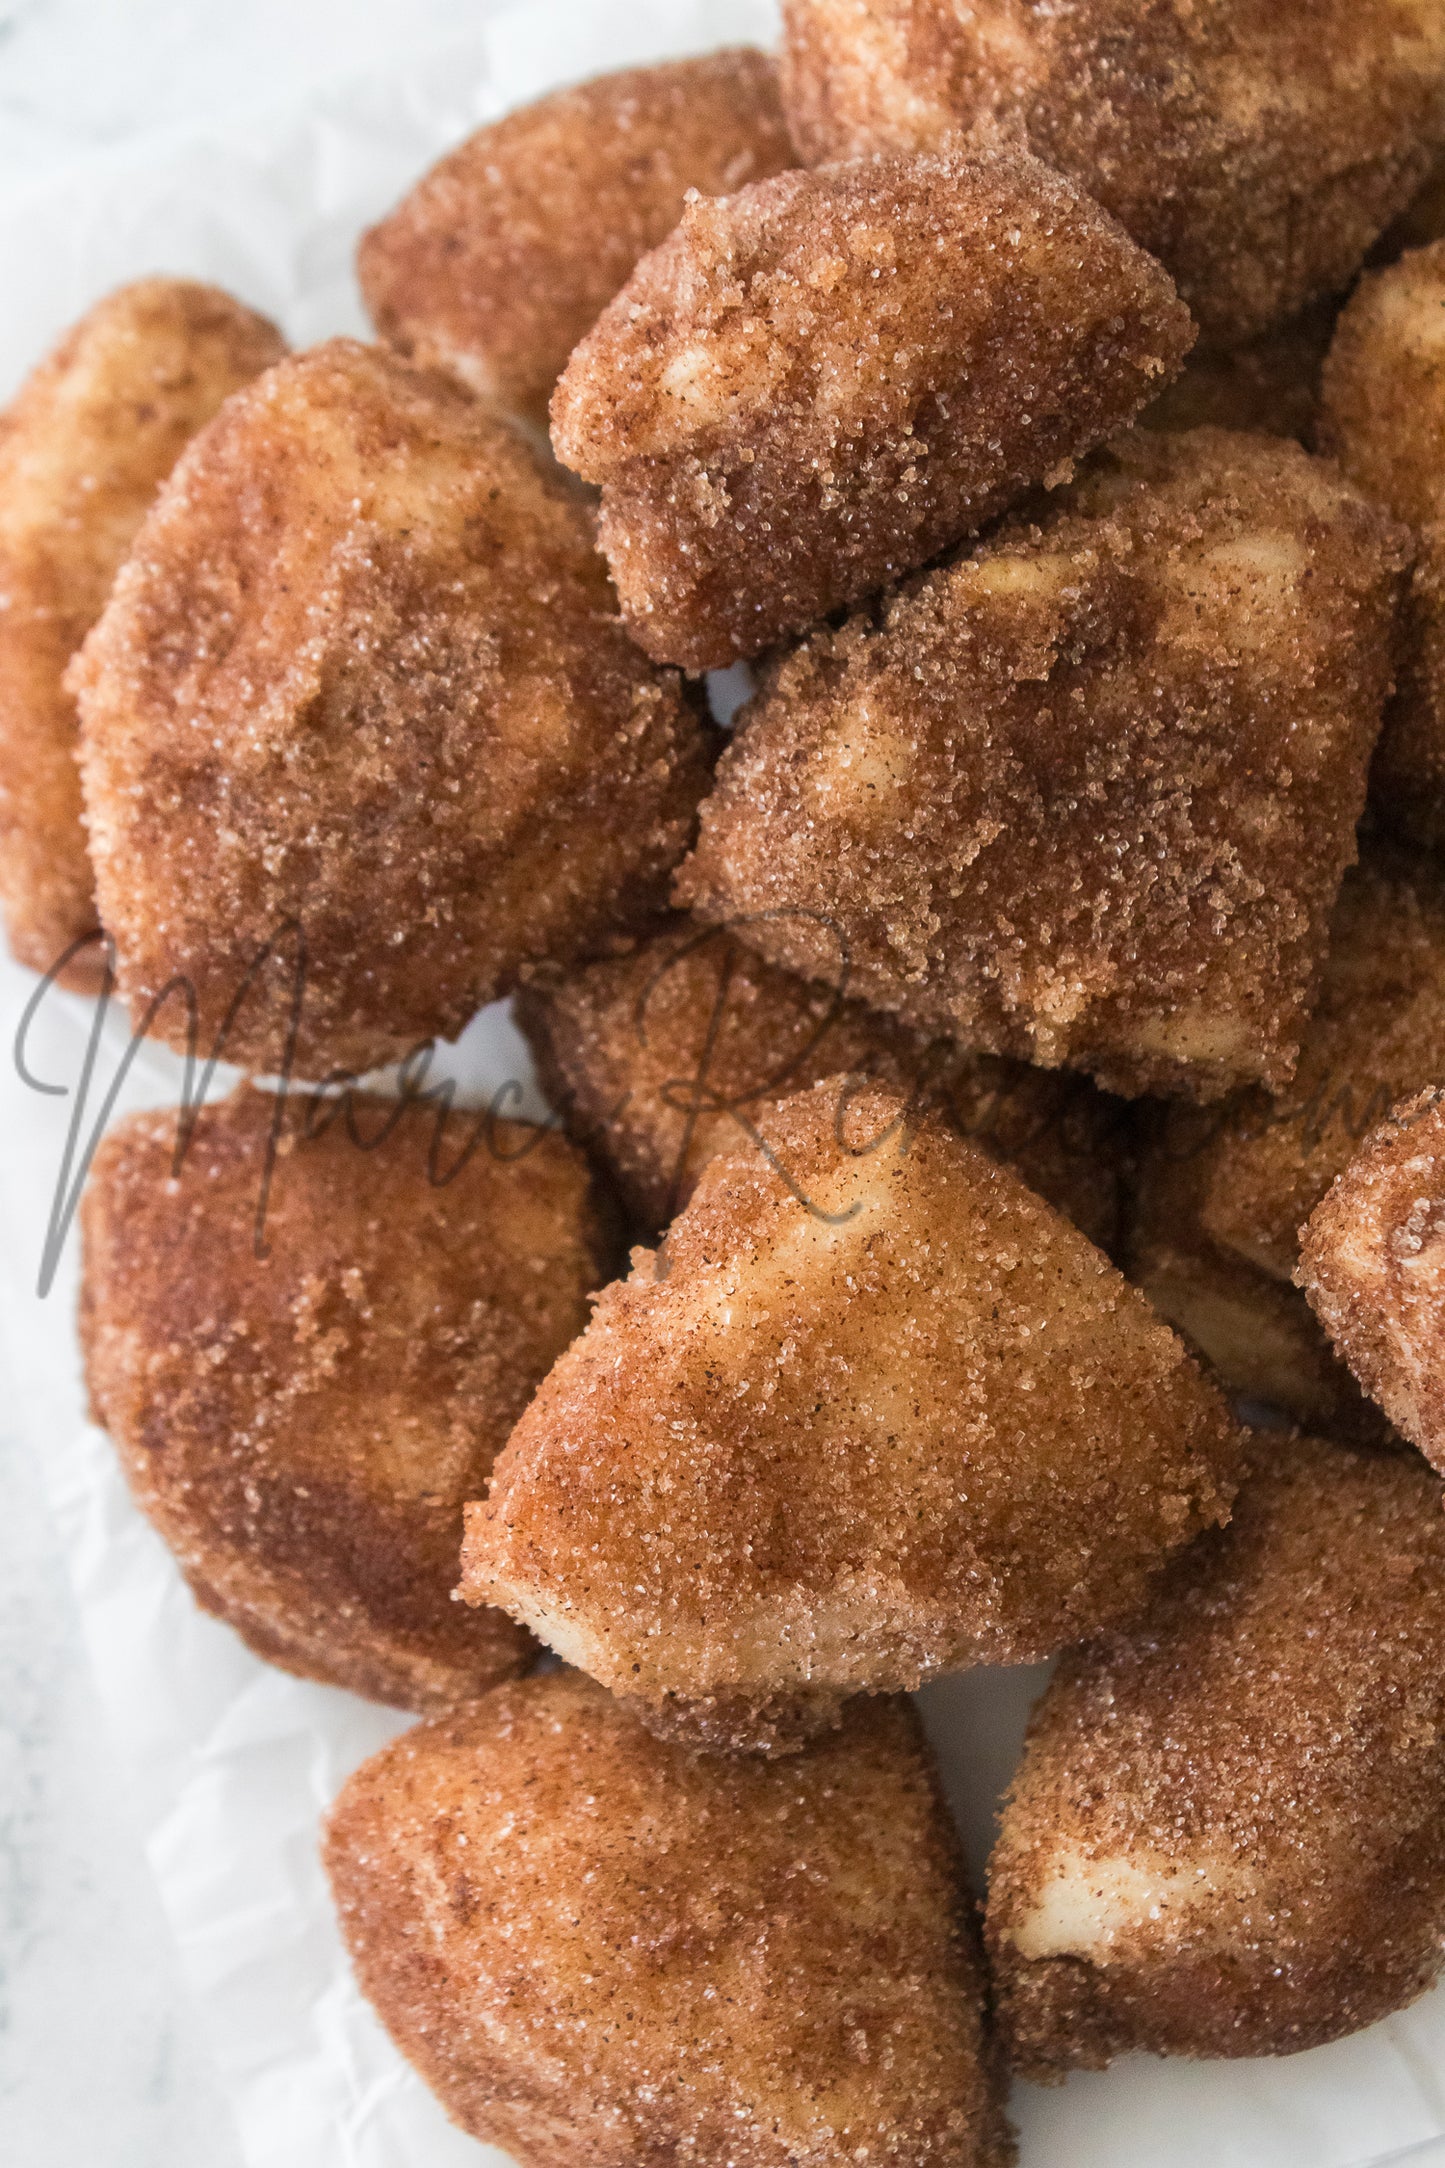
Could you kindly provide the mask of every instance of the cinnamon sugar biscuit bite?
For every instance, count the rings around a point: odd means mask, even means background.
[[[1363,490],[1419,530],[1419,548],[1408,604],[1399,690],[1387,717],[1372,776],[1374,800],[1392,826],[1427,847],[1445,845],[1445,337],[1445,243],[1443,239],[1364,279],[1341,317],[1323,375],[1322,438]]]
[[[587,1679],[558,1673],[512,1684],[392,1742],[350,1778],[328,1821],[325,1858],[355,1972],[394,2040],[464,2131],[505,2148],[523,2168],[647,2168],[666,2162],[727,2162],[731,2168],[812,2168],[1003,2168],[1014,2159],[985,2021],[983,1981],[960,1889],[955,1842],[916,1721],[904,1703],[853,1705],[837,1734],[784,1767],[696,1754],[660,1742]]]
[[[1330,466],[1279,440],[1205,430],[1179,435],[1134,431],[1047,510],[1007,522],[987,543],[836,630],[822,629],[772,669],[725,753],[674,896],[704,919],[735,921],[750,946],[801,974],[826,977],[845,938],[853,993],[915,1027],[1037,1063],[1086,1069],[1110,1090],[1215,1099],[1243,1082],[1287,1083],[1314,991],[1339,878],[1350,860],[1390,669],[1403,537]]]
[[[470,389],[545,423],[549,395],[571,352],[647,251],[666,238],[682,215],[689,191],[722,196],[796,164],[779,102],[776,63],[758,50],[736,48],[701,57],[623,71],[555,93],[480,130],[441,160],[360,244],[357,272],[378,333],[413,359],[448,370]]]
[[[1445,1075],[1445,880],[1436,864],[1375,845],[1344,882],[1317,1006],[1305,1030],[1299,1065],[1291,1085],[1273,1097],[1257,1090],[1209,1114],[1177,1106],[1164,1115],[1141,1155],[1136,1229],[1129,1247],[1129,1269],[1159,1310],[1207,1352],[1230,1384],[1318,1424],[1359,1423],[1358,1398],[1293,1281],[1301,1226],[1392,1104]]]
[[[1445,19],[1433,0],[1172,0],[1142,8],[1137,0],[970,0],[785,0],[784,102],[800,154],[810,163],[876,152],[936,148],[985,118],[1020,130],[1031,151],[1089,192],[1168,268],[1210,342],[1230,345],[1281,323],[1314,297],[1344,288],[1381,230],[1413,200],[1445,135]]]
[[[82,713],[82,769],[102,916],[118,947],[121,989],[139,1026],[184,1046],[195,1010],[204,1044],[224,1033],[226,1057],[260,1070],[279,1066],[290,1033],[300,1074],[368,1068],[435,1034],[452,1035],[537,958],[585,955],[619,925],[655,911],[666,874],[686,846],[708,767],[703,731],[675,678],[652,669],[624,634],[587,514],[512,431],[455,387],[378,350],[340,339],[284,363],[234,399],[191,447],[163,491],[72,674]]]
[[[711,1160],[659,1252],[635,1251],[631,1278],[603,1292],[587,1330],[555,1367],[500,1455],[486,1502],[469,1506],[461,1587],[467,1601],[498,1604],[661,1726],[730,1746],[783,1750],[834,1720],[844,1694],[912,1689],[930,1675],[975,1663],[1031,1661],[1137,1611],[1168,1553],[1229,1513],[1238,1438],[1228,1410],[1171,1332],[1090,1243],[1018,1179],[892,1088],[833,1078],[790,1100],[769,1117],[770,1159],[747,1149]]]
[[[99,926],[82,816],[75,704],[62,682],[66,664],[100,613],[116,571],[158,488],[187,442],[231,393],[281,357],[285,344],[272,324],[215,287],[157,276],[120,288],[90,310],[31,375],[0,420],[0,896],[12,951],[20,961],[44,973]],[[99,942],[79,950],[62,973],[64,984],[93,991],[104,973]]]
[[[1445,1473],[1445,1095],[1434,1085],[1397,1107],[1370,1137],[1316,1208],[1303,1232],[1299,1279],[1315,1312],[1366,1391],[1381,1405],[1397,1429]]]
[[[926,1040],[826,988],[769,965],[741,945],[730,931],[676,918],[625,954],[531,982],[516,998],[516,1017],[534,1053],[545,1090],[575,1137],[601,1156],[642,1227],[658,1231],[680,1210],[708,1159],[766,1137],[770,1104],[839,1071],[857,1072],[897,1085],[963,1135],[1016,1168],[1028,1183],[1107,1251],[1119,1237],[1126,1152],[1125,1109],[1081,1080]]]
[[[1047,2079],[1139,2049],[1162,2055],[1229,2057],[1289,2054],[1354,2032],[1412,2001],[1437,1975],[1445,1945],[1445,1670],[1439,1627],[1445,1596],[1445,1527],[1440,1483],[1417,1463],[1274,1437],[1261,1443],[1228,1531],[1207,1537],[1173,1567],[1141,1626],[1066,1655],[1036,1710],[990,1866],[987,1935],[1006,2043],[1020,2073]]]
[[[891,157],[762,181],[723,201],[693,201],[673,235],[644,259],[574,354],[552,400],[553,443],[560,460],[603,490],[600,534],[632,633],[655,658],[698,670],[726,664],[863,597],[983,524],[1034,483],[1067,477],[1073,460],[1134,415],[1176,370],[1194,330],[1166,275],[1072,184],[1017,151],[963,149],[941,157]]]
[[[1324,368],[1322,440],[1361,488],[1411,526],[1422,529],[1445,516],[1445,354],[1440,327],[1445,308],[1445,240],[1405,255],[1395,264],[1365,276],[1341,314]]]
[[[282,1668],[410,1708],[445,1708],[526,1667],[531,1640],[498,1611],[468,1612],[452,1600],[464,1498],[474,1496],[534,1387],[585,1320],[587,1291],[607,1274],[607,1254],[581,1157],[557,1136],[503,1125],[477,1149],[471,1118],[375,1100],[285,1109],[274,1163],[270,1151],[277,1100],[248,1087],[200,1114],[177,1166],[177,1109],[130,1117],[102,1142],[85,1195],[81,1325],[94,1415],[110,1433],[135,1497],[175,1554],[198,1600]]]

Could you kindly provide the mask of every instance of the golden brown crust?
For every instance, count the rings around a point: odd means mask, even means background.
[[[1445,1473],[1445,1114],[1441,1086],[1432,1086],[1397,1107],[1368,1139],[1314,1211],[1302,1234],[1299,1281],[1334,1344],[1366,1391],[1381,1405],[1397,1429]]]
[[[462,1589],[467,1600],[500,1603],[603,1684],[657,1706],[730,1698],[734,1710],[802,1691],[892,1691],[973,1661],[1029,1661],[1137,1609],[1166,1554],[1229,1511],[1237,1437],[1227,1409],[1171,1333],[1094,1247],[1019,1180],[889,1088],[830,1080],[780,1106],[772,1117],[773,1166],[748,1151],[712,1160],[659,1253],[635,1252],[632,1276],[603,1292],[588,1330],[555,1367],[499,1458],[487,1502],[469,1506]]]
[[[1036,482],[1068,474],[1072,460],[1131,418],[1180,363],[1194,332],[1164,273],[1071,184],[1016,151],[960,151],[946,157],[888,158],[761,181],[727,200],[692,203],[674,234],[645,258],[573,356],[552,400],[553,442],[561,460],[604,490],[600,531],[630,628],[651,655],[696,670],[726,664],[871,593],[982,524]]]
[[[1284,321],[1314,297],[1344,288],[1382,228],[1413,199],[1445,134],[1445,27],[1433,0],[1218,0],[1204,7],[1171,0],[969,0],[785,0],[784,102],[800,153],[811,162],[888,150],[933,148],[985,118],[1020,129],[1034,153],[1084,187],[1168,268],[1210,340],[1231,344]]]
[[[841,1071],[865,1074],[897,1085],[940,1113],[950,1127],[1016,1168],[1035,1190],[1106,1251],[1119,1239],[1127,1143],[1124,1108],[1082,1080],[926,1040],[824,987],[770,965],[740,945],[732,931],[675,918],[622,955],[529,985],[517,998],[516,1012],[550,1099],[563,1113],[571,1134],[600,1155],[642,1227],[656,1233],[680,1210],[708,1159],[765,1135],[770,1104]]]
[[[545,424],[550,393],[571,352],[649,249],[665,239],[682,215],[689,190],[720,197],[796,163],[780,105],[775,61],[751,48],[735,48],[696,58],[622,71],[555,93],[476,132],[432,169],[360,244],[357,273],[379,335],[420,363],[445,369],[470,388]]]
[[[1365,276],[1341,314],[1323,371],[1321,443],[1366,493],[1415,528],[1445,516],[1445,343],[1440,328],[1445,308],[1445,241],[1409,254],[1392,266]]]
[[[1212,2057],[1292,2053],[1359,2029],[1411,2001],[1436,1975],[1445,1943],[1445,1674],[1438,1627],[1445,1599],[1445,1528],[1440,1484],[1417,1463],[1262,1436],[1232,1524],[1174,1565],[1142,1626],[1066,1656],[1036,1710],[991,1865],[987,1934],[1006,2036],[1017,2069],[1046,2078],[1132,2050]]]
[[[0,892],[12,952],[41,973],[99,925],[81,812],[74,700],[61,684],[66,664],[94,622],[153,495],[186,444],[230,394],[280,358],[285,344],[272,324],[215,287],[157,276],[123,287],[94,306],[32,374],[0,419]],[[92,992],[104,973],[99,943],[77,954],[63,983]]]
[[[526,2168],[646,2168],[677,2160],[726,2161],[734,2168],[840,2168],[866,2158],[905,2168],[1004,2168],[1014,2157],[984,2029],[982,1979],[960,1898],[953,1838],[915,1719],[903,1703],[854,1705],[837,1734],[784,1766],[695,1755],[659,1743],[588,1680],[560,1673],[498,1688],[481,1702],[397,1739],[352,1777],[329,1819],[325,1858],[358,1979],[397,2042],[463,2129],[506,2148]]]
[[[1322,959],[1330,909],[1349,862],[1390,670],[1404,537],[1328,465],[1279,440],[1204,430],[1181,436],[1135,430],[1034,524],[1019,516],[982,546],[836,631],[820,631],[777,666],[743,716],[702,812],[698,845],[674,882],[674,897],[705,919],[736,921],[749,945],[805,976],[836,976],[842,946],[853,993],[913,1026],[1038,1063],[1083,1068],[1112,1090],[1217,1098],[1242,1081],[1288,1082]]]
[[[265,1257],[254,1252],[275,1098],[247,1087],[199,1117],[176,1176],[177,1110],[132,1116],[104,1139],[85,1193],[82,1333],[95,1418],[109,1430],[136,1498],[172,1548],[201,1602],[282,1667],[415,1709],[447,1707],[524,1668],[533,1644],[497,1611],[473,1615],[452,1600],[464,1499],[474,1496],[538,1380],[586,1320],[586,1295],[607,1269],[581,1157],[559,1138],[503,1124],[462,1162],[475,1119],[360,1098],[309,1136],[307,1100],[288,1106],[264,1221]]]
[[[773,1758],[796,1755],[813,1741],[837,1729],[851,1700],[843,1692],[810,1689],[760,1697],[750,1692],[696,1696],[666,1695],[658,1701],[621,1693],[616,1698],[655,1738],[685,1747],[726,1754],[760,1755]]]
[[[1445,1075],[1445,876],[1433,862],[1376,844],[1343,884],[1318,1002],[1304,1035],[1300,1062],[1290,1088],[1273,1098],[1254,1091],[1207,1113],[1176,1106],[1165,1115],[1140,1157],[1136,1229],[1129,1266],[1161,1311],[1196,1340],[1236,1388],[1253,1391],[1257,1380],[1240,1366],[1240,1334],[1212,1305],[1209,1291],[1222,1280],[1247,1302],[1262,1281],[1275,1291],[1257,1312],[1261,1328],[1290,1332],[1300,1356],[1276,1362],[1278,1389],[1263,1395],[1306,1420],[1355,1428],[1360,1412],[1293,1282],[1300,1228],[1366,1136],[1396,1101]]]
[[[1159,429],[1186,430],[1205,426],[1292,438],[1311,448],[1318,423],[1321,372],[1340,310],[1334,298],[1317,303],[1281,327],[1235,347],[1195,350],[1179,375],[1140,415],[1140,425]]]
[[[703,733],[675,678],[651,670],[624,635],[586,513],[508,428],[448,383],[377,350],[340,339],[284,363],[234,399],[185,454],[149,516],[107,608],[72,672],[82,711],[84,784],[102,915],[119,948],[121,987],[137,1020],[177,972],[194,986],[204,1042],[214,1037],[264,942],[281,941],[235,1021],[227,1057],[260,1070],[277,1066],[290,1017],[298,924],[308,949],[297,1058],[303,1075],[364,1068],[434,1034],[452,1035],[536,957],[583,955],[616,924],[655,909],[663,877],[687,843],[707,769]],[[184,1045],[184,1003],[172,995],[151,1028]]]

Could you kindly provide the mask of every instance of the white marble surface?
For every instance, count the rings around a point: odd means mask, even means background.
[[[23,189],[147,135],[276,105],[337,77],[384,67],[393,56],[469,34],[485,9],[475,0],[235,0],[0,0],[0,191]]]
[[[0,2163],[24,2168],[240,2168],[233,2123],[186,1995],[83,1650],[66,1575],[35,1472],[11,1435],[0,1427]],[[477,0],[190,0],[0,0],[0,202],[154,135],[286,101],[335,75],[385,67],[388,56],[474,29]]]

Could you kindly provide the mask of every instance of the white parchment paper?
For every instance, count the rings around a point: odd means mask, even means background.
[[[73,996],[48,995],[26,1034],[27,1083],[12,1058],[14,1035],[37,982],[0,959],[0,1309],[13,1411],[38,1459],[67,1550],[89,1648],[119,1747],[134,1771],[153,1870],[254,2168],[499,2168],[504,2157],[458,2134],[395,2053],[353,1987],[332,1921],[316,1852],[317,1819],[348,1771],[404,1721],[339,1692],[296,1682],[254,1660],[226,1629],[198,1614],[163,1548],[131,1505],[106,1441],[87,1424],[74,1332],[75,1250],[69,1242],[50,1296],[35,1292],[94,1010]],[[356,236],[443,150],[477,124],[558,83],[627,62],[775,35],[769,0],[532,0],[478,11],[478,34],[463,47],[400,56],[385,80],[347,81],[298,109],[100,160],[13,207],[0,221],[0,396],[5,396],[63,326],[115,282],[155,270],[213,278],[278,318],[296,343],[364,326],[349,267]],[[1049,2093],[1021,2087],[1014,2102],[1026,2168],[1345,2168],[1406,2156],[1420,2168],[1445,2162],[1445,1990],[1361,2037],[1287,2061],[1191,2066],[1137,2058]],[[935,1686],[922,1698],[972,1858],[979,1861],[1039,1674],[983,1673]],[[488,1012],[463,1042],[461,1071],[482,1089],[527,1072],[521,1044],[500,1012]],[[181,1066],[160,1050],[144,1048],[124,1078],[113,1112],[175,1101]],[[83,1145],[129,1044],[120,1018],[109,1019],[79,1136]]]

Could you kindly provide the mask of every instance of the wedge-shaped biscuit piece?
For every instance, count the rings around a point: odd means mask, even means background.
[[[0,894],[12,951],[21,961],[44,973],[99,926],[81,808],[75,705],[62,682],[66,665],[96,619],[143,516],[185,445],[231,393],[281,358],[285,344],[272,324],[216,288],[179,279],[149,278],[111,293],[72,328],[0,417]],[[99,942],[78,951],[64,972],[64,983],[87,992],[101,983],[103,960]]]
[[[1353,2032],[1411,2001],[1437,1974],[1445,1943],[1445,1664],[1438,1627],[1445,1598],[1445,1527],[1440,1484],[1416,1462],[1261,1436],[1257,1469],[1240,1494],[1233,1523],[1175,1564],[1141,1626],[1067,1655],[1036,1709],[990,1868],[987,1935],[1007,2043],[1020,2071],[1046,2078],[1136,2049],[1171,2055],[1233,2057],[1291,2053]]]
[[[1174,1107],[1141,1154],[1135,1234],[1129,1246],[1129,1269],[1160,1310],[1206,1350],[1229,1383],[1314,1422],[1354,1424],[1362,1411],[1294,1281],[1301,1227],[1372,1129],[1396,1101],[1445,1076],[1445,880],[1432,862],[1375,846],[1343,884],[1318,1004],[1306,1028],[1300,1062],[1291,1086],[1274,1097],[1254,1091],[1210,1113]],[[1295,1359],[1279,1361],[1250,1332],[1287,1338],[1299,1352]]]
[[[547,400],[571,352],[647,251],[665,239],[684,212],[689,190],[723,196],[796,164],[779,101],[776,62],[758,50],[738,49],[612,74],[549,96],[476,132],[441,161],[361,243],[357,269],[369,312],[380,334],[415,360],[445,369],[473,390],[546,424]]]
[[[218,1035],[233,1006],[227,1057],[260,1070],[277,1065],[299,1006],[296,1058],[305,1074],[366,1067],[435,1034],[453,1035],[532,958],[583,954],[619,922],[655,908],[662,880],[687,843],[706,768],[703,733],[676,680],[652,670],[624,634],[586,512],[509,428],[450,384],[377,350],[340,339],[284,363],[235,398],[190,448],[165,487],[72,674],[81,701],[85,798],[103,920],[119,949],[121,987],[137,1020],[176,1045],[187,1040],[187,1002],[173,990],[152,1018],[148,1008],[180,974],[193,996],[204,1039]]]
[[[888,150],[934,148],[985,118],[1021,129],[1032,151],[1095,196],[1170,272],[1210,340],[1230,344],[1282,322],[1312,298],[1345,287],[1378,234],[1414,197],[1445,134],[1445,23],[1434,0],[1208,0],[1207,6],[1115,0],[970,0],[785,0],[784,104],[801,154],[811,162]]]
[[[1132,417],[1176,370],[1194,331],[1165,274],[1072,185],[1025,155],[1002,151],[869,161],[759,182],[727,200],[692,203],[673,236],[646,257],[573,356],[552,400],[553,442],[561,460],[604,490],[600,533],[632,632],[652,656],[696,670],[726,664],[871,593],[988,520],[1032,484],[1070,473],[1070,462]]]
[[[411,1708],[449,1707],[525,1666],[531,1641],[497,1611],[469,1613],[452,1600],[464,1500],[474,1495],[535,1386],[586,1319],[586,1296],[607,1268],[581,1156],[555,1135],[502,1125],[479,1146],[471,1119],[361,1099],[312,1136],[303,1106],[287,1107],[273,1158],[274,1097],[248,1087],[200,1115],[176,1170],[177,1110],[133,1116],[104,1139],[85,1194],[82,1329],[95,1418],[110,1432],[135,1496],[174,1552],[199,1600],[282,1667]]]
[[[1329,917],[1354,841],[1389,673],[1403,537],[1326,464],[1274,439],[1204,430],[1180,435],[1133,431],[1037,525],[1014,520],[978,551],[907,588],[880,612],[816,634],[775,669],[741,718],[674,892],[703,918],[735,920],[750,945],[803,975],[828,976],[846,947],[854,993],[916,1026],[1039,1063],[1084,1068],[1112,1090],[1216,1098],[1245,1081],[1288,1082],[1322,958]]]
[[[462,1594],[506,1608],[568,1659],[664,1721],[742,1745],[779,1744],[831,1719],[841,1694],[915,1687],[926,1676],[973,1663],[1034,1660],[1136,1610],[1168,1552],[1229,1512],[1237,1438],[1226,1407],[1173,1335],[1094,1247],[1018,1179],[887,1087],[827,1081],[779,1108],[770,1121],[771,1164],[748,1152],[713,1160],[659,1252],[636,1252],[631,1278],[604,1291],[588,1329],[556,1366],[499,1458],[487,1502],[468,1507]]]
[[[329,1818],[325,1858],[359,1982],[397,2042],[463,2129],[506,2148],[524,2168],[647,2168],[666,2161],[728,2162],[734,2168],[844,2168],[874,2160],[898,2168],[1003,2168],[1013,2157],[984,2026],[982,1979],[963,1905],[952,1833],[916,1721],[904,1703],[854,1704],[838,1734],[784,1767],[701,1755],[659,1742],[589,1680],[559,1673],[509,1685],[392,1743],[353,1776]]]
[[[1445,330],[1445,246],[1444,239],[1363,280],[1340,320],[1324,371],[1321,437],[1362,489],[1419,530],[1419,547],[1409,598],[1398,693],[1389,710],[1372,777],[1373,796],[1389,824],[1417,842],[1436,848],[1445,843]]]
[[[1435,1085],[1398,1106],[1371,1136],[1317,1207],[1303,1232],[1299,1278],[1312,1307],[1365,1390],[1382,1406],[1396,1428],[1445,1473],[1445,1102]]]
[[[653,1232],[667,1226],[710,1158],[751,1141],[764,1148],[771,1104],[831,1075],[852,1071],[896,1084],[961,1134],[1008,1164],[1106,1251],[1119,1240],[1128,1144],[1126,1109],[1082,1080],[926,1040],[831,990],[768,964],[742,946],[729,931],[681,918],[664,925],[630,952],[527,987],[517,997],[515,1014],[532,1048],[545,1089],[574,1135],[602,1158],[640,1224]]]

